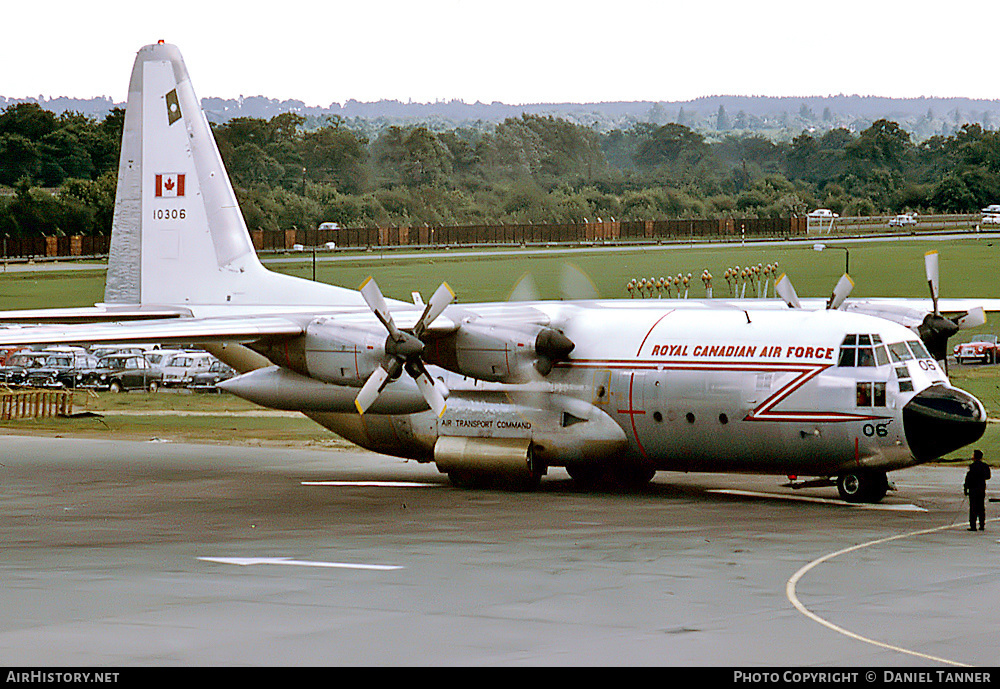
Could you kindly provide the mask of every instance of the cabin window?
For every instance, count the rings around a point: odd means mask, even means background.
[[[886,407],[886,382],[875,382],[873,385],[873,406],[878,407]]]
[[[907,366],[900,366],[894,368],[898,381],[899,392],[908,392],[913,391],[913,386]]]
[[[856,406],[861,407],[886,407],[886,382],[858,382],[856,385]]]
[[[858,382],[856,385],[856,406],[861,407],[868,407],[872,406],[872,383],[868,382]]]

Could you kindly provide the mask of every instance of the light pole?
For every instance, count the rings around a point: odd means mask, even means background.
[[[849,275],[849,251],[847,247],[838,245],[832,245],[831,248],[841,249],[845,251],[845,273]],[[816,243],[813,247],[815,251],[822,251],[829,247],[825,244],[821,243]]]

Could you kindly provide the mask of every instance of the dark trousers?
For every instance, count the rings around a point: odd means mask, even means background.
[[[969,517],[970,529],[975,529],[977,520],[979,524],[979,528],[983,531],[985,520],[985,495],[969,494]]]

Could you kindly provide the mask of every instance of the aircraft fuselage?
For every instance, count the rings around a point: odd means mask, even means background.
[[[887,471],[915,464],[974,440],[985,426],[985,412],[974,398],[955,388],[910,330],[879,318],[837,311],[754,310],[693,308],[663,300],[656,304],[623,301],[532,304],[575,344],[572,354],[548,373],[519,384],[488,382],[431,367],[451,391],[440,419],[428,411],[392,415],[339,413],[337,409],[306,411],[312,418],[360,445],[380,452],[431,460],[440,438],[525,442],[546,466],[578,466],[590,462],[620,462],[662,470],[745,472],[827,477],[858,469]],[[912,400],[930,389],[943,390],[955,414],[935,434],[947,436],[942,446],[913,447],[913,438],[926,438],[935,414],[903,414]],[[413,405],[421,406],[413,385],[404,375],[387,389],[409,390]],[[512,348],[506,359],[514,362],[518,353]],[[915,435],[913,425],[924,427]]]

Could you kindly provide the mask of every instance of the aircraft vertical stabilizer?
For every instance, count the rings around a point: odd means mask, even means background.
[[[212,133],[193,88],[178,48],[161,43],[143,47],[138,53],[131,76],[125,120],[105,299],[106,303],[197,305],[364,305],[358,292],[273,273],[260,265]]]

